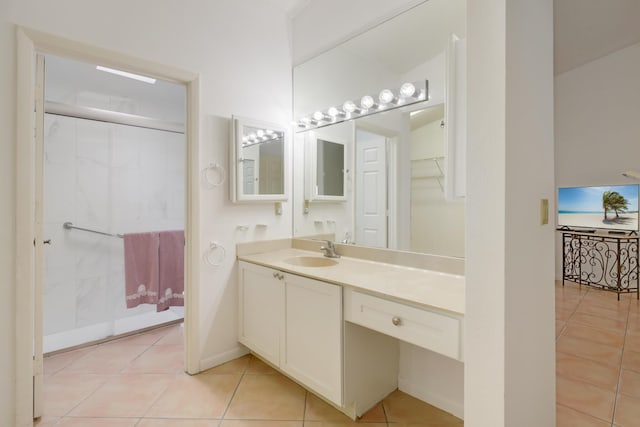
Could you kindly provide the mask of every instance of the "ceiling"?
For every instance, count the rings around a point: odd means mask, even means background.
[[[554,0],[554,52],[555,74],[560,74],[626,47],[640,42],[640,0]]]
[[[626,47],[640,42],[640,0],[554,0],[554,54],[555,74],[560,74]],[[283,10],[292,18],[307,6],[313,0],[270,0],[277,7]]]

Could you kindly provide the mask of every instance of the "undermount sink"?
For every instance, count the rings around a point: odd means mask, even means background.
[[[338,262],[334,259],[324,257],[306,256],[295,256],[284,260],[286,263],[297,266],[310,267],[324,267],[336,265]]]

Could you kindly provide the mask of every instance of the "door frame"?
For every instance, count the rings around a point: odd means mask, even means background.
[[[185,332],[184,351],[185,371],[190,374],[199,373],[199,288],[200,266],[199,262],[200,232],[199,157],[200,83],[198,74],[88,45],[19,26],[16,35],[17,39],[16,168],[16,269],[15,284],[16,288],[15,391],[15,408],[16,426],[33,426],[33,381],[34,369],[33,356],[35,301],[35,276],[36,262],[34,246],[38,228],[35,223],[36,201],[36,140],[34,136],[35,114],[34,115],[36,53],[47,53],[126,70],[184,84],[186,88],[187,104],[186,126],[185,227]]]

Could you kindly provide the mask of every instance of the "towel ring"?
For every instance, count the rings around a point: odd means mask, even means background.
[[[216,242],[211,242],[209,246],[209,250],[205,253],[205,259],[207,263],[214,267],[220,266],[226,257],[226,250],[223,246]],[[213,256],[215,253],[219,253],[217,259],[214,259]]]
[[[216,163],[210,163],[203,171],[203,177],[206,182],[210,185],[215,187],[223,184],[225,180],[226,176],[226,172],[224,168],[220,164]],[[219,180],[217,181],[213,181],[210,176],[210,172],[218,170]]]

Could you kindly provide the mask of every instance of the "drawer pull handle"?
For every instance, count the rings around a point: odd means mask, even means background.
[[[273,272],[273,276],[274,278],[278,278],[278,272]]]
[[[400,326],[402,323],[402,319],[399,317],[394,316],[391,321],[394,326]]]
[[[278,279],[280,280],[284,279],[284,275],[278,272],[273,272],[273,277]]]

